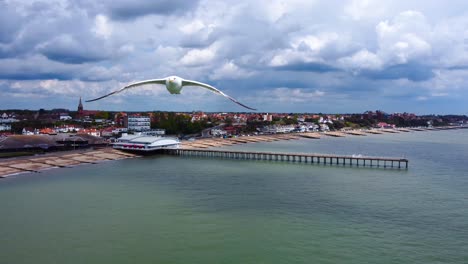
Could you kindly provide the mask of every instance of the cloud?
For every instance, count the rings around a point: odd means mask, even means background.
[[[104,1],[105,7],[112,18],[118,20],[124,20],[137,18],[142,16],[151,15],[163,15],[180,14],[185,12],[195,7],[198,1],[170,0],[136,0],[132,1],[118,0],[111,1]]]
[[[208,82],[247,104],[256,105],[258,100],[266,108],[280,108],[285,111],[304,111],[315,108],[360,110],[364,107],[404,107],[406,111],[425,109],[414,107],[417,97],[428,97],[433,107],[457,110],[461,108],[442,107],[450,100],[468,97],[466,74],[468,66],[468,19],[463,13],[465,1],[453,0],[450,4],[434,1],[422,3],[415,0],[385,2],[374,0],[287,1],[277,0],[266,1],[224,0],[177,1],[159,0],[116,1],[66,0],[34,1],[7,0],[0,3],[0,93],[12,95],[23,93],[42,94],[29,102],[18,100],[24,108],[48,104],[48,95],[54,95],[58,106],[77,102],[68,98],[83,94],[96,95],[116,89],[129,82],[172,75]],[[161,89],[148,87],[111,100],[130,110],[157,107],[173,109],[182,99],[157,93]],[[177,105],[178,109],[192,110],[195,106],[202,110],[239,109],[209,96],[201,97],[193,104]],[[290,93],[314,102],[313,107],[306,102],[291,102]],[[141,94],[158,96],[158,100],[142,97]],[[93,104],[96,107],[109,107],[105,102]],[[63,86],[63,93],[54,93]],[[45,83],[54,89],[44,88]]]
[[[222,79],[227,80],[234,80],[249,77],[255,74],[254,72],[245,70],[246,69],[239,68],[236,64],[231,61],[225,63],[222,67],[214,70],[213,74],[210,75],[210,79],[214,80],[218,80]]]
[[[214,45],[211,46],[204,49],[191,49],[182,57],[180,61],[182,65],[189,66],[196,66],[205,65],[211,63],[215,58],[217,49],[218,48]]]
[[[262,98],[261,100],[266,102],[283,104],[285,103],[289,104],[300,103],[310,103],[319,100],[327,94],[324,91],[313,89],[291,88],[281,87],[279,88],[275,88],[270,90],[266,90],[259,92],[258,96]]]
[[[344,15],[350,17],[354,20],[363,20],[369,18],[373,18],[381,16],[385,13],[385,9],[386,3],[381,1],[369,0],[352,0],[347,3],[344,8]]]
[[[398,79],[405,78],[414,81],[423,81],[432,78],[434,75],[432,71],[437,65],[432,65],[432,48],[433,30],[422,13],[415,11],[403,11],[392,19],[379,22],[375,28],[377,39],[377,46],[375,51],[371,51],[366,48],[360,50],[349,56],[342,57],[337,60],[337,64],[341,69],[349,71],[353,74],[378,79]]]
[[[38,51],[47,57],[48,59],[65,63],[78,64],[88,62],[95,62],[104,60],[110,57],[110,51],[108,48],[97,45],[95,46],[90,43],[82,42],[80,43],[77,39],[70,35],[61,35],[56,38],[42,44],[38,45]]]
[[[178,29],[184,34],[180,42],[181,46],[189,48],[194,48],[208,46],[212,44],[216,39],[219,35],[218,33],[216,24],[212,23],[208,24],[205,23],[201,20],[198,19],[182,25]]]
[[[24,18],[17,11],[13,6],[6,2],[2,1],[0,3],[0,44],[10,43],[15,37],[19,33],[21,26],[24,22]]]
[[[100,66],[91,66],[84,64],[70,64],[49,60],[43,56],[37,55],[29,57],[14,59],[0,59],[0,79],[13,80],[46,80],[50,79],[67,80],[78,79],[78,80],[99,82],[112,79],[115,76],[120,74],[120,69],[117,67],[108,68]]]
[[[314,63],[316,62],[298,62],[292,64],[274,67],[274,69],[281,71],[285,71],[312,72],[327,72],[338,71],[339,69],[333,66],[320,62]]]
[[[277,51],[269,62],[269,66],[276,67],[282,67],[287,68],[292,65],[297,69],[302,70],[301,67],[297,67],[302,64],[307,65],[322,65],[322,67],[308,67],[313,69],[315,68],[330,69],[335,68],[329,65],[334,63],[334,59],[341,56],[343,54],[347,54],[353,50],[354,46],[350,43],[350,39],[346,36],[342,35],[342,36],[335,32],[323,32],[313,35],[309,35],[297,37],[291,40],[288,48]]]
[[[403,64],[415,60],[429,58],[431,55],[431,45],[429,44],[431,35],[431,27],[427,22],[425,16],[419,12],[415,11],[404,11],[394,18],[392,22],[386,21],[380,22],[376,27],[379,43],[379,55],[389,64]]]
[[[95,24],[92,30],[96,35],[101,37],[105,39],[107,39],[111,36],[112,32],[112,26],[109,22],[107,17],[103,15],[97,15],[95,18]]]
[[[34,56],[32,57],[28,57],[27,60],[19,59],[4,59],[0,60],[0,78],[4,79],[15,80],[33,80],[56,79],[63,80],[72,78],[73,72],[79,69],[75,67],[67,67],[59,63],[52,62],[48,61],[43,57],[39,56]]]
[[[362,75],[372,78],[379,79],[400,79],[405,78],[412,81],[424,81],[433,78],[434,74],[433,69],[429,66],[423,64],[415,63],[413,64],[402,64],[390,66],[381,71],[363,71]]]
[[[357,52],[349,57],[345,57],[338,59],[338,63],[342,68],[347,69],[351,69],[352,71],[369,70],[379,70],[383,67],[383,63],[377,54],[370,52],[366,49]]]

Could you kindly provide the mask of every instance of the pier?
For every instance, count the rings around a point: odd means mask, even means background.
[[[194,156],[218,158],[222,158],[244,160],[253,160],[276,161],[291,162],[315,164],[348,166],[365,167],[385,168],[404,169],[408,169],[408,160],[404,158],[378,157],[347,155],[334,155],[326,154],[304,153],[290,153],[268,152],[241,151],[225,150],[201,149],[172,149],[170,150],[166,150],[168,154],[182,156]]]

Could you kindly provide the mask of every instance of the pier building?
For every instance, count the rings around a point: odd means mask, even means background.
[[[134,135],[124,135],[115,142],[113,144],[113,148],[116,149],[141,152],[148,152],[160,150],[171,149],[178,149],[180,142],[177,138],[170,137],[152,136],[144,134],[138,134]]]

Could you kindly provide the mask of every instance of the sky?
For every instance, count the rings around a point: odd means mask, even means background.
[[[222,0],[130,0],[48,0],[44,1],[0,0],[0,109],[48,109],[59,108],[76,110],[79,98],[91,99],[118,89],[132,82],[174,75],[211,84],[243,103],[264,112],[358,113],[370,110],[424,114],[468,114],[468,6],[465,0],[402,0],[387,1],[373,0]],[[180,95],[171,95],[162,85],[149,85],[137,88],[94,102],[84,103],[84,108],[90,110],[131,111],[192,111],[241,112],[247,110],[225,98],[202,88],[184,87]]]

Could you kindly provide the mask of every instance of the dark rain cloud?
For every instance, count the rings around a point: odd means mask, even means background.
[[[333,66],[328,65],[323,63],[297,63],[293,64],[285,65],[283,66],[273,67],[273,69],[283,71],[290,71],[309,72],[326,72],[341,71],[341,70]]]
[[[75,64],[79,64],[87,62],[96,62],[104,60],[110,58],[111,54],[110,53],[111,49],[100,44],[99,41],[91,41],[79,42],[72,36],[68,35],[64,35],[42,45],[38,50],[41,54],[45,55],[48,59],[65,63]]]
[[[24,59],[0,59],[0,79],[9,80],[65,80],[79,80],[87,82],[100,82],[112,80],[116,76],[120,74],[120,70],[117,68],[110,68],[95,66],[91,64],[69,64],[60,62],[52,61],[40,55],[35,55],[37,56],[28,57]]]
[[[412,63],[408,64],[396,65],[391,66],[379,71],[370,71],[362,72],[362,75],[374,79],[388,80],[397,79],[406,79],[417,82],[426,81],[433,78],[435,76],[433,70],[435,69],[429,65],[425,65],[420,63]]]
[[[194,8],[199,2],[195,0],[188,1],[184,0],[138,0],[132,1],[118,0],[116,1],[104,1],[105,7],[109,15],[114,19],[119,20],[123,20],[134,19],[142,16],[151,15],[162,15],[181,14]]]
[[[40,72],[33,70],[32,71],[28,71],[8,72],[0,72],[0,78],[2,79],[15,80],[46,80],[50,79],[63,80],[69,80],[73,78],[73,74],[69,72],[50,72],[44,71],[46,72]]]
[[[39,57],[29,57],[26,62],[22,60],[18,59],[6,59],[0,60],[0,79],[15,80],[43,80],[52,79],[65,80],[69,80],[75,77],[77,72],[80,69],[77,67],[68,67],[58,63],[50,63],[43,58]]]

